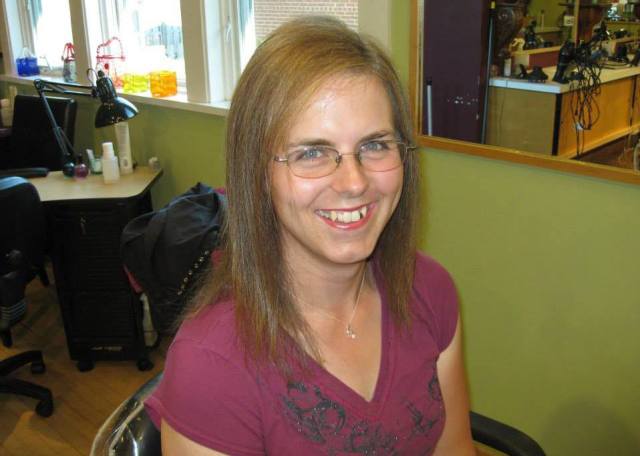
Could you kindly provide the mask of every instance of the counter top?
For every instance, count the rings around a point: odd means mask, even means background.
[[[493,87],[497,87],[556,94],[565,93],[571,91],[571,84],[560,84],[551,80],[556,71],[556,67],[545,67],[543,70],[550,78],[544,83],[534,83],[518,79],[501,77],[491,78],[489,85]],[[625,67],[614,69],[603,68],[600,77],[602,83],[605,83],[633,76],[640,75],[640,67]]]
[[[132,174],[121,175],[119,180],[113,183],[107,184],[103,183],[103,176],[93,174],[83,179],[65,178],[60,171],[50,172],[47,177],[30,178],[29,180],[36,188],[42,202],[101,199],[134,197],[141,194],[161,176],[163,170],[156,170],[142,166],[137,166]]]

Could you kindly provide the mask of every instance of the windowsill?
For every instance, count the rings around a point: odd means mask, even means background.
[[[187,100],[186,93],[179,93],[173,97],[156,98],[151,96],[150,93],[124,93],[120,90],[117,91],[119,95],[134,103],[151,105],[174,109],[178,109],[216,115],[226,117],[229,110],[230,102],[225,101],[210,103],[200,103]],[[56,81],[63,82],[61,78],[51,77],[45,75],[33,76],[18,76],[3,74],[0,78],[1,81],[23,85],[27,85],[33,87],[33,80],[39,78],[50,81]]]

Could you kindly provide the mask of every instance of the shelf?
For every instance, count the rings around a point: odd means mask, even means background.
[[[579,8],[607,8],[611,7],[612,3],[595,3],[597,4],[589,3],[581,3]],[[557,5],[562,6],[569,7],[573,7],[576,5],[573,3],[560,3]]]

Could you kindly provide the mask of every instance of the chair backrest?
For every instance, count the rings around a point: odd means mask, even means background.
[[[21,251],[29,265],[40,266],[44,263],[44,256],[46,245],[46,222],[43,208],[36,188],[25,179],[18,177],[0,178],[0,231],[0,275],[12,269],[7,265],[5,255],[14,250]]]
[[[3,157],[2,164],[5,168],[45,167],[51,170],[58,170],[62,169],[61,153],[53,133],[53,129],[50,123],[41,100],[38,96],[18,95],[15,98],[12,130],[9,142],[9,150],[7,156]],[[77,107],[77,102],[70,98],[46,97],[56,121],[72,144],[74,140],[75,122]]]

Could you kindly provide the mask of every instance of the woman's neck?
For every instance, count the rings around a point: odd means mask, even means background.
[[[328,264],[324,265],[308,261],[296,261],[288,262],[294,301],[303,314],[314,311],[325,312],[336,318],[345,320],[349,318],[359,296],[368,287],[369,279],[367,272],[368,261],[364,261],[356,263],[343,265]]]

